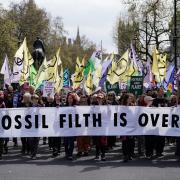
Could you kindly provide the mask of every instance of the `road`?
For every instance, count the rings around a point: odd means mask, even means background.
[[[122,157],[120,151],[121,147],[119,146],[107,153],[107,159],[105,162],[99,161],[94,160],[93,152],[87,157],[83,157],[76,159],[73,161],[67,161],[64,157],[64,153],[61,153],[59,157],[53,159],[49,150],[47,146],[41,145],[40,146],[39,152],[37,160],[32,160],[27,156],[22,156],[19,147],[15,148],[11,146],[9,149],[9,155],[4,155],[3,160],[0,161],[0,180],[72,180],[136,180],[180,180],[180,162],[175,159],[174,152],[174,146],[167,146],[165,150],[164,157],[159,158],[155,158],[152,160],[148,160],[143,157],[137,158],[127,163],[122,163]]]

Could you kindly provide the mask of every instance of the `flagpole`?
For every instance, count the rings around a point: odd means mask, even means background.
[[[103,50],[102,43],[102,39],[101,41],[101,54]],[[101,61],[103,59],[101,55]]]

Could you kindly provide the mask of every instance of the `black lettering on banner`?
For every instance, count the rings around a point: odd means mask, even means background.
[[[60,128],[63,128],[64,126],[65,121],[66,123],[66,119],[63,118],[66,118],[66,114],[60,114],[59,119],[60,117]]]
[[[114,127],[117,127],[117,113],[114,113]]]
[[[88,127],[89,125],[89,120],[90,114],[83,114],[83,117],[85,117],[85,127]]]
[[[48,125],[46,123],[46,116],[44,115],[42,115],[42,128],[47,129],[48,127]]]
[[[27,129],[30,129],[32,126],[32,122],[30,121],[31,117],[31,115],[27,115],[26,117],[25,115],[25,120],[27,124],[28,125],[25,125],[26,130]]]
[[[168,116],[170,115],[166,114],[163,114],[162,117],[162,127],[168,127]]]
[[[72,128],[72,114],[69,114],[69,128]]]
[[[75,114],[75,127],[81,127],[81,124],[79,122],[79,114]]]
[[[175,114],[172,114],[172,125],[170,126],[174,127],[179,128],[178,122],[179,120],[179,116]]]
[[[157,124],[160,114],[155,114],[157,115],[151,114],[150,114],[152,122],[152,126],[155,127]]]
[[[35,128],[38,129],[39,127],[39,116],[37,115],[35,115]]]
[[[96,127],[97,122],[98,123],[98,127],[101,127],[102,126],[101,113],[96,114],[99,116],[97,118],[95,113],[94,115],[93,113],[93,127]]]
[[[120,126],[125,127],[127,125],[126,114],[127,113],[121,113],[120,115],[120,119],[123,121],[120,122]]]
[[[144,113],[140,115],[138,121],[140,126],[145,127],[148,123],[148,115]],[[143,121],[144,118],[144,123]]]
[[[15,126],[16,129],[21,129],[22,125],[21,120],[20,122],[21,118],[21,115],[16,115],[15,118],[15,122],[18,124],[16,125]]]
[[[6,115],[2,117],[2,125],[3,129],[8,130],[11,128],[12,121],[10,116]],[[7,122],[7,123],[6,124],[6,122]]]

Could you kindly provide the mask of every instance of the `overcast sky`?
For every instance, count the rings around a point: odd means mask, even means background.
[[[100,46],[101,39],[103,44],[103,48],[107,50],[107,52],[117,51],[112,37],[113,35],[113,28],[115,25],[118,16],[125,13],[125,9],[120,2],[123,0],[35,0],[39,7],[43,8],[53,16],[62,16],[65,28],[69,32],[68,37],[75,38],[77,31],[77,26],[79,26],[81,35],[86,35],[88,39],[93,41]],[[0,0],[0,2],[4,7],[8,7],[9,3],[13,1],[11,0]],[[20,0],[14,0],[15,2],[20,2]]]

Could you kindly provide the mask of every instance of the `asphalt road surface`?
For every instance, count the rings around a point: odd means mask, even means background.
[[[0,161],[0,180],[180,180],[180,163],[174,155],[174,146],[166,146],[164,154],[164,157],[157,158],[153,158],[153,160],[148,160],[143,157],[137,157],[128,163],[124,163],[122,160],[121,146],[120,144],[112,150],[109,151],[106,156],[106,161],[94,160],[93,152],[87,157],[78,158],[72,161],[69,161],[64,158],[64,153],[62,152],[57,158],[52,158],[51,153],[47,145],[40,145],[39,153],[37,160],[32,160],[26,155],[22,156],[20,152],[20,147],[16,148],[12,147],[12,143],[10,143],[9,152],[8,154],[3,156],[3,160]]]

